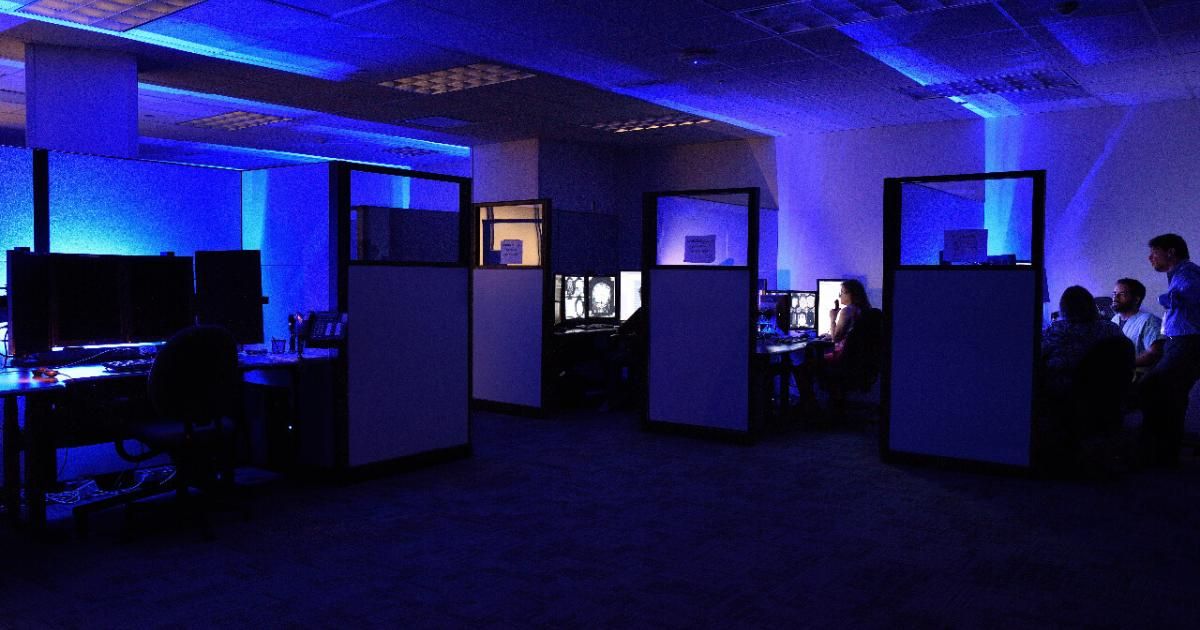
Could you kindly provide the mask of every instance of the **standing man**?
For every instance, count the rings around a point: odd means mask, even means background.
[[[1112,293],[1112,308],[1115,314],[1111,321],[1121,327],[1123,334],[1133,342],[1136,354],[1135,366],[1146,367],[1154,365],[1161,356],[1162,345],[1160,341],[1162,320],[1153,314],[1140,310],[1146,294],[1146,288],[1140,281],[1130,278],[1121,278],[1116,283]]]
[[[1186,243],[1180,235],[1164,234],[1149,240],[1149,261],[1156,271],[1167,273],[1169,290],[1157,298],[1165,310],[1162,331],[1165,340],[1162,358],[1149,372],[1142,383],[1143,422],[1141,438],[1146,464],[1177,467],[1190,389],[1200,376],[1200,267],[1190,261]]]

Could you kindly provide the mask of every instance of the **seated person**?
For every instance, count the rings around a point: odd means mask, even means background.
[[[860,281],[851,279],[843,282],[836,307],[830,311],[830,317],[833,323],[832,331],[828,339],[833,343],[832,349],[826,344],[812,344],[803,363],[797,366],[794,374],[800,394],[809,401],[813,401],[813,383],[840,370],[846,340],[858,321],[863,317],[863,313],[872,308],[864,287]]]
[[[1162,320],[1154,314],[1140,310],[1146,294],[1146,288],[1140,281],[1130,278],[1122,278],[1116,282],[1112,294],[1112,308],[1115,314],[1110,321],[1120,326],[1123,334],[1133,342],[1136,354],[1135,367],[1149,367],[1155,364],[1161,356],[1163,341],[1161,337]]]
[[[1102,320],[1095,306],[1093,296],[1082,286],[1071,286],[1064,291],[1060,300],[1060,318],[1042,332],[1041,359],[1044,369],[1043,391],[1052,404],[1065,398],[1071,390],[1071,379],[1083,358],[1093,344],[1105,338],[1122,335],[1121,328],[1109,321]]]
[[[609,409],[633,407],[640,403],[645,383],[646,344],[648,328],[648,316],[644,306],[639,306],[626,321],[621,323],[613,337],[613,342],[608,359],[609,383]]]

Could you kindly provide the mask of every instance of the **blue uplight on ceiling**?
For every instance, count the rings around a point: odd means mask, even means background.
[[[933,62],[920,53],[898,43],[891,33],[885,31],[875,22],[847,25],[837,30],[859,42],[861,51],[923,86],[962,79],[960,72]],[[992,94],[952,96],[948,99],[984,119],[1020,114],[1019,109],[1002,97]]]
[[[389,168],[409,169],[411,166],[394,163],[375,162],[287,151],[255,148],[186,141],[178,141],[159,138],[143,137],[139,140],[143,143],[164,146],[176,146],[192,147],[201,150],[267,158],[281,159],[303,164],[336,161]],[[159,159],[155,161],[202,166],[209,166],[215,168],[232,168],[195,163]],[[232,170],[245,170],[237,167]]]
[[[152,22],[143,27],[118,32],[45,16],[23,13],[18,10],[26,3],[0,0],[0,12],[25,19],[49,23],[80,30],[112,36],[210,57],[312,77],[341,81],[359,69],[352,65],[256,46],[261,42],[190,22],[171,22],[171,30],[175,35],[162,34],[152,30],[164,28],[160,23],[169,18]],[[242,50],[254,50],[251,54]]]

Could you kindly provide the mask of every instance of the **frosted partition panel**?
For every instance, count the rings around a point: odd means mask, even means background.
[[[7,279],[6,258],[1,253],[16,247],[33,247],[33,192],[32,151],[18,148],[0,147],[0,283]]]
[[[237,171],[51,152],[49,156],[50,230],[51,252],[104,254],[155,255],[165,250],[189,256],[196,250],[241,249],[241,174]]]
[[[459,185],[455,182],[412,178],[400,175],[355,171],[351,175],[351,213],[350,217],[351,261],[419,262],[450,263],[458,262],[461,226],[459,207]]]
[[[657,199],[657,265],[669,265],[746,266],[748,259],[748,194],[718,194],[701,196],[662,196]]]
[[[475,269],[473,280],[473,397],[482,400],[541,408],[543,276],[542,269]]]
[[[479,259],[475,262],[482,267],[534,267],[542,265],[541,245],[543,241],[545,208],[539,203],[517,205],[479,205],[477,222]]]
[[[349,378],[349,465],[355,466],[464,445],[468,442],[467,341],[467,269],[443,267],[353,266],[349,267],[349,308],[353,315],[353,332],[348,336]]]
[[[896,451],[1021,466],[1029,465],[1029,454],[1036,339],[1030,297],[1034,295],[1036,271],[1015,270],[896,271],[892,317],[895,331],[937,331],[933,334],[895,334],[892,340],[889,447]],[[930,296],[937,296],[937,308],[930,308]]]
[[[748,273],[679,269],[650,269],[651,310],[649,341],[649,419],[653,421],[737,431],[749,431],[748,371],[749,367],[749,308],[750,282]]]
[[[987,231],[981,252],[985,256],[1011,255],[1015,260],[1028,261],[1031,256],[1032,179],[1026,178],[937,182],[906,182],[901,186],[902,201],[900,265],[938,265],[944,257],[950,259],[957,246],[945,239],[976,238],[970,234],[956,237],[953,232],[968,230]]]

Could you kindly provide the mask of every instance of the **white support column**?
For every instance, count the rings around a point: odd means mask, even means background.
[[[28,44],[25,49],[26,95],[26,147],[70,151],[117,157],[138,157],[137,61],[135,55],[37,44]]]

